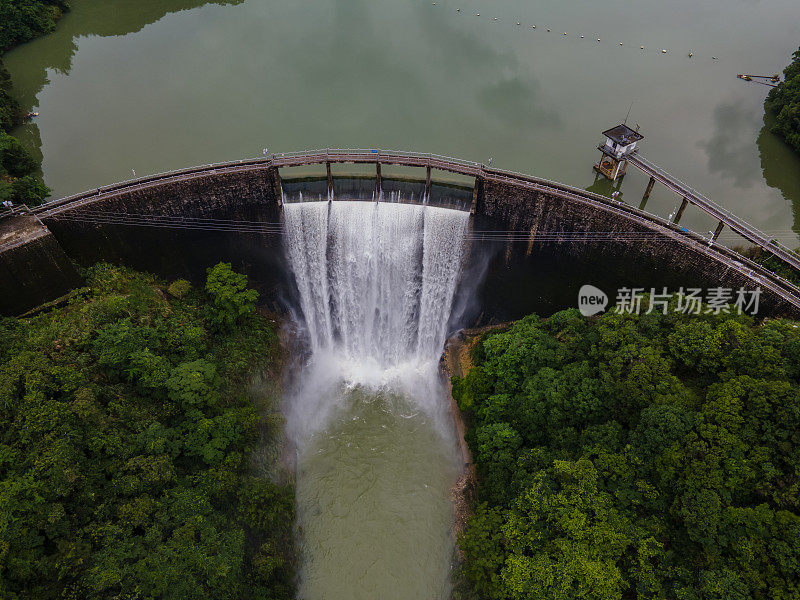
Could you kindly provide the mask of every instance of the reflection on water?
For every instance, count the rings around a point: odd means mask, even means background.
[[[623,200],[621,191],[622,179],[612,181],[602,175],[596,174],[594,182],[589,186],[585,188],[588,192],[611,197],[612,193],[616,192],[620,192],[616,199]]]
[[[761,124],[761,117],[763,110],[747,106],[741,101],[736,102],[726,102],[717,106],[714,111],[714,133],[710,140],[699,143],[708,156],[708,167],[710,171],[731,179],[737,187],[751,188],[760,177],[760,171],[757,159],[757,148],[752,135]]]
[[[764,125],[758,137],[757,143],[760,154],[760,161],[764,179],[767,185],[780,191],[781,195],[793,209],[794,220],[791,226],[795,232],[800,231],[800,157],[786,142],[776,135],[769,131],[774,121],[774,116],[767,114],[764,120]],[[787,223],[787,228],[791,225]],[[792,247],[796,247],[795,243]]]
[[[103,37],[123,36],[137,32],[148,25],[156,22],[167,14],[199,7],[208,4],[232,5],[240,3],[244,0],[104,0],[98,3],[87,0],[74,0],[70,3],[71,9],[58,21],[55,31],[17,48],[8,54],[15,94],[23,113],[30,113],[38,103],[37,96],[50,83],[52,74],[68,75],[72,67],[73,57],[78,50],[78,38],[89,36]],[[13,132],[32,152],[38,159],[42,160],[42,141],[38,124],[33,121],[23,125]],[[80,106],[72,106],[73,110],[83,112]]]

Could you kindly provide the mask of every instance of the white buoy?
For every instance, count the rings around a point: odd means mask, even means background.
[[[536,26],[534,25],[531,26],[532,29],[536,29]]]
[[[598,39],[595,41],[600,42],[601,41],[600,38],[596,38]]]
[[[623,42],[619,42],[619,45],[622,46],[623,46]]]
[[[457,8],[457,12],[460,12],[461,9],[459,8]]]
[[[690,57],[693,57],[693,52],[691,52],[687,55]]]
[[[494,17],[495,22],[497,20],[499,19],[496,17]]]
[[[665,49],[660,50],[662,51],[662,53],[666,54],[667,52],[667,50]]]
[[[717,60],[717,57],[716,56],[712,56],[712,60]]]
[[[547,28],[547,32],[550,32],[552,30],[549,28]]]
[[[480,16],[480,13],[477,13],[477,16]]]
[[[643,51],[644,47],[645,46],[640,46],[640,50],[641,48]]]

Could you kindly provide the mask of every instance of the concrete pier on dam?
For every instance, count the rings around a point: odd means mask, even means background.
[[[247,273],[265,305],[278,309],[293,305],[297,290],[286,261],[282,232],[282,204],[302,195],[304,199],[411,201],[470,211],[472,246],[462,276],[462,291],[455,306],[467,323],[513,319],[531,312],[545,313],[576,305],[579,285],[593,282],[613,297],[616,289],[625,285],[645,288],[712,287],[762,289],[760,314],[800,317],[800,288],[732,250],[659,217],[614,200],[561,184],[464,160],[423,153],[331,149],[287,154],[195,167],[118,183],[53,201],[0,219],[0,313],[15,316],[64,294],[80,284],[77,268],[105,260],[152,272],[167,279],[186,277],[198,285],[204,281],[206,268],[222,260]],[[397,177],[388,172],[393,167],[415,168],[419,177]],[[357,177],[333,173],[343,165],[360,165]],[[318,169],[312,177],[295,167]]]

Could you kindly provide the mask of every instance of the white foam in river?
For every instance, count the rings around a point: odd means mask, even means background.
[[[438,375],[438,365],[460,272],[469,217],[468,212],[399,203],[349,201],[284,203],[287,252],[298,286],[302,318],[313,351],[299,386],[288,398],[288,429],[298,448],[297,492],[300,541],[303,557],[301,597],[306,599],[445,598],[449,595],[448,571],[454,543],[450,536],[453,512],[447,492],[457,472],[457,458],[451,424]]]

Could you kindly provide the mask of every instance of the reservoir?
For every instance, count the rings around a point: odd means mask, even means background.
[[[24,110],[37,110],[41,115],[14,134],[42,153],[44,177],[56,197],[148,173],[275,152],[328,147],[366,147],[431,152],[485,162],[610,195],[611,187],[592,172],[602,131],[628,118],[646,135],[641,151],[647,158],[792,248],[797,247],[800,159],[764,127],[762,103],[768,88],[736,79],[736,73],[772,74],[783,70],[800,40],[800,7],[795,0],[677,2],[606,0],[599,2],[545,0],[401,2],[386,0],[325,0],[311,4],[248,0],[243,2],[76,0],[54,33],[10,51],[5,58]],[[621,186],[621,200],[639,206],[647,177],[631,170]],[[658,185],[645,208],[666,218],[681,200]],[[711,219],[690,210],[681,223],[701,233],[714,228]],[[722,242],[736,244],[741,240],[723,235]]]

